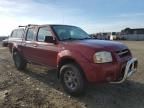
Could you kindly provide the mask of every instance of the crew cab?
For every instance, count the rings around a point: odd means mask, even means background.
[[[56,68],[58,77],[63,85],[65,91],[72,95],[77,95],[83,93],[87,83],[112,83],[117,84],[122,83],[135,72],[136,72],[138,63],[137,59],[132,56],[131,52],[128,47],[123,44],[119,42],[103,40],[97,40],[92,38],[84,31],[80,28],[75,26],[65,25],[34,25],[30,24],[26,26],[21,26],[20,28],[13,30],[9,39],[9,48],[13,58],[15,65],[18,70],[22,70],[26,68],[27,63],[32,63],[44,66]]]

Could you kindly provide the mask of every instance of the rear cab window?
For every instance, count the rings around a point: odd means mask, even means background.
[[[12,32],[11,37],[14,38],[22,38],[24,35],[24,29],[16,29]]]
[[[24,37],[24,29],[18,29],[17,32],[17,38],[21,38]]]
[[[16,37],[17,36],[17,32],[18,31],[14,30],[11,35],[11,37]]]

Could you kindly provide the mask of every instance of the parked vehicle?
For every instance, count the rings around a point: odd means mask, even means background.
[[[12,54],[15,65],[18,70],[22,70],[26,68],[27,63],[35,63],[40,65],[53,67],[57,69],[57,74],[64,88],[69,94],[74,95],[78,95],[83,93],[85,89],[87,83],[122,83],[136,71],[137,67],[137,59],[132,57],[132,55],[128,47],[121,43],[112,41],[92,39],[87,33],[78,27],[74,26],[66,25],[29,25],[22,28],[13,30],[9,39],[9,49]]]
[[[2,45],[3,47],[7,47],[8,45],[8,39],[4,39],[3,41],[2,39]]]

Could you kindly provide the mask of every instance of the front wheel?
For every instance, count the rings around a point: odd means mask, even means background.
[[[73,64],[65,64],[67,65],[63,65],[60,70],[61,77],[61,81],[64,89],[65,89],[65,91],[74,96],[80,95],[84,93],[85,84],[84,77],[81,72],[81,70],[77,65]]]
[[[13,58],[15,65],[18,70],[24,70],[25,69],[27,64],[23,57],[17,52],[14,52],[13,54]]]

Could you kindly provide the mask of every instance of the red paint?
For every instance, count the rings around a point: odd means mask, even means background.
[[[108,77],[109,79],[113,81],[118,80],[119,76],[120,76],[122,67],[126,61],[127,62],[130,58],[133,58],[129,50],[129,54],[123,57],[119,57],[116,52],[116,51],[120,51],[124,49],[128,49],[126,46],[121,43],[112,41],[97,40],[93,39],[85,40],[65,41],[59,41],[56,36],[52,29],[50,29],[53,35],[53,36],[57,41],[56,43],[52,43],[40,42],[37,41],[37,36],[36,34],[33,41],[26,41],[24,35],[23,39],[16,39],[12,37],[9,38],[9,47],[11,52],[14,49],[18,49],[23,57],[28,61],[42,65],[47,66],[57,67],[59,62],[65,58],[70,58],[74,60],[79,64],[83,71],[86,77],[86,78],[89,82],[93,82],[97,83],[102,82],[107,82]],[[95,64],[93,61],[93,54],[99,51],[107,51],[111,52],[113,57],[113,63]],[[39,26],[36,26],[36,33],[37,34]],[[52,27],[49,25],[44,25],[50,27]]]

